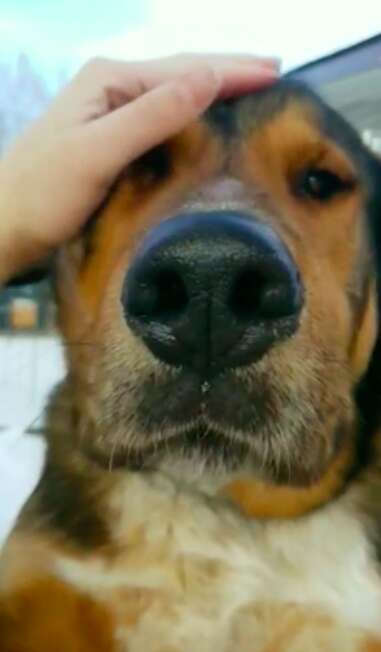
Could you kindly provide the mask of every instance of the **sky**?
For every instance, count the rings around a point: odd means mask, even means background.
[[[127,30],[132,28],[146,17],[145,12],[145,2],[140,0],[0,0],[0,22],[2,47],[12,47],[16,44],[21,45],[23,41],[28,48],[44,51],[55,50],[63,52],[76,48],[79,44],[108,37],[120,30]]]
[[[62,64],[70,66],[80,60],[82,48],[96,51],[98,42],[117,37],[137,28],[142,22],[147,20],[145,0],[0,0],[0,58],[11,59],[21,51],[25,52],[45,68],[52,69]]]
[[[351,3],[346,0],[317,0],[310,2],[302,0],[222,0],[0,0],[0,58],[12,57],[22,50],[49,69],[63,64],[74,68],[87,58],[97,55],[134,59],[158,56],[180,51],[240,51],[281,56],[284,69],[301,64],[381,31],[381,4],[379,0],[363,0],[359,3]]]

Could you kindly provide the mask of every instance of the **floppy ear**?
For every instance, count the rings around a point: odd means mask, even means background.
[[[369,190],[367,206],[367,219],[374,263],[374,271],[376,278],[377,305],[378,311],[377,338],[367,370],[357,389],[356,398],[361,420],[362,443],[368,449],[366,442],[369,443],[371,435],[381,427],[381,160],[364,148],[364,157],[363,161],[366,175],[369,181]]]

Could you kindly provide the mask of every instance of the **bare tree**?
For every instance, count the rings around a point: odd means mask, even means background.
[[[45,71],[37,69],[26,53],[20,53],[14,61],[0,61],[0,154],[7,146],[28,123],[40,115],[54,93],[46,80]],[[57,71],[56,91],[63,84],[67,77],[62,68]]]

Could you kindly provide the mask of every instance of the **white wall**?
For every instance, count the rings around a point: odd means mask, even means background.
[[[61,346],[57,338],[50,336],[9,335],[0,337],[0,426],[26,427],[34,419],[40,415],[43,409],[47,394],[51,388],[62,376],[64,372],[64,366]]]
[[[62,377],[64,370],[62,351],[59,341],[55,337],[19,335],[15,336],[0,336],[0,424],[1,428],[0,433],[0,545],[10,530],[22,505],[34,487],[39,477],[43,463],[45,446],[42,438],[38,436],[27,436],[23,434],[23,429],[28,426],[42,413],[48,393],[56,382]]]

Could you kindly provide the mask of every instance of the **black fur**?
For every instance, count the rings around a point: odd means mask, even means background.
[[[43,529],[47,526],[59,536],[67,537],[80,548],[91,549],[107,545],[109,539],[108,533],[101,515],[96,510],[97,501],[95,496],[91,496],[91,484],[86,476],[83,480],[79,473],[62,468],[57,460],[53,462],[47,460],[44,471],[32,498],[32,503],[43,517],[39,525]]]

